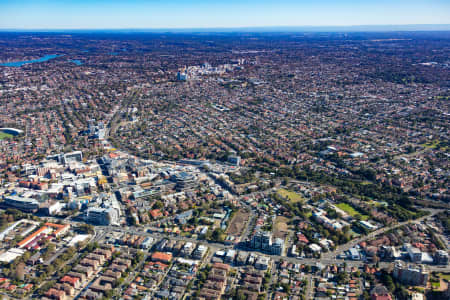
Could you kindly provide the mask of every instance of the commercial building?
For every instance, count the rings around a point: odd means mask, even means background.
[[[68,164],[70,162],[76,161],[81,162],[83,158],[82,152],[80,151],[73,151],[75,152],[65,153],[54,155],[48,156],[47,159],[56,160],[59,162],[64,164]]]
[[[413,265],[405,265],[400,262],[396,262],[394,268],[393,273],[393,277],[397,279],[401,282],[406,284],[426,286],[429,278],[429,273],[423,265],[411,266]]]
[[[206,253],[208,248],[206,246],[202,245],[198,245],[198,246],[194,252],[192,253],[192,257],[195,259],[202,259]]]
[[[121,212],[121,208],[119,202],[114,194],[110,194],[102,193],[95,198],[95,200],[90,203],[86,213],[86,221],[94,224],[101,225],[118,225],[120,220]]]
[[[155,252],[154,252],[151,257],[151,260],[155,262],[157,261],[160,262],[167,264],[169,264],[170,263],[172,259],[172,255],[171,253]]]
[[[354,260],[358,260],[360,259],[360,255],[358,250],[357,249],[353,247],[354,248],[350,248],[349,251],[348,255],[350,259]]]
[[[434,257],[434,263],[440,265],[447,265],[449,261],[449,256],[447,252],[443,250],[437,250]]]
[[[421,262],[422,260],[422,251],[419,249],[415,247],[414,247],[410,244],[405,244],[405,248],[412,262]]]
[[[27,198],[18,196],[4,196],[4,198],[3,205],[14,208],[18,209],[25,212],[36,212],[39,208],[39,202],[36,200],[31,198]]]
[[[241,161],[241,157],[239,156],[229,156],[228,159],[228,163],[229,163],[234,166],[239,166]]]
[[[193,188],[198,185],[197,184],[197,183],[194,176],[193,175],[186,172],[180,172],[171,176],[171,181],[175,182],[177,186],[175,186],[177,190],[184,190]]]
[[[191,242],[187,242],[187,244],[186,242],[180,252],[180,255],[183,256],[187,257],[190,256],[193,251],[196,245]]]
[[[269,266],[270,260],[270,258],[265,256],[259,256],[255,263],[255,268],[261,270],[267,270]]]
[[[270,250],[271,253],[277,255],[281,255],[283,253],[284,247],[284,241],[282,239],[278,238],[276,238],[274,242],[273,242],[271,247]]]
[[[60,202],[56,201],[52,201],[54,202],[48,202],[42,205],[41,210],[47,215],[51,216],[56,214],[59,213],[64,206],[64,204]]]
[[[229,248],[226,252],[226,253],[224,257],[224,262],[228,263],[232,263],[234,261],[236,254],[236,250],[230,249]]]
[[[177,80],[180,81],[187,81],[188,79],[188,74],[183,72],[177,72]]]
[[[10,263],[16,259],[17,258],[23,255],[26,251],[22,249],[18,248],[12,248],[7,251],[1,254],[0,255],[0,262],[6,263]]]
[[[112,207],[105,208],[97,207],[92,207],[87,210],[86,219],[87,222],[92,223],[98,225],[109,225],[118,224],[119,222],[120,214],[117,209],[116,209]]]
[[[152,237],[146,237],[140,246],[141,248],[146,249],[150,249],[152,244],[153,244],[154,240]]]

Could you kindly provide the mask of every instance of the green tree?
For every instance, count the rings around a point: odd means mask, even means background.
[[[223,237],[224,232],[221,228],[217,228],[212,232],[211,239],[214,241],[222,242],[224,238]]]

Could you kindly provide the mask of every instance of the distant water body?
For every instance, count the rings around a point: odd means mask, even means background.
[[[80,60],[72,59],[74,60],[68,60],[78,66],[84,65],[82,64],[84,63]]]
[[[40,58],[34,60],[22,61],[9,62],[5,63],[0,63],[0,66],[15,67],[20,67],[26,64],[44,62],[61,56],[61,55],[52,54],[54,55],[47,55]]]

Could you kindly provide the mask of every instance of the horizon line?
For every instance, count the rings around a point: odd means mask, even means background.
[[[288,26],[284,25],[270,26],[249,26],[227,27],[141,27],[132,27],[128,28],[124,27],[120,28],[63,28],[0,28],[0,32],[59,32],[82,31],[132,31],[165,32],[177,31],[188,32],[193,32],[197,31],[204,32],[242,31],[247,32],[253,31],[260,32],[273,32],[279,30],[287,32],[314,31],[320,31],[326,29],[333,31],[347,31],[341,29],[358,29],[355,31],[362,31],[366,30],[373,31],[380,31],[372,29],[383,28],[383,31],[450,31],[450,24],[374,24],[366,25],[362,24],[360,25],[302,25]]]

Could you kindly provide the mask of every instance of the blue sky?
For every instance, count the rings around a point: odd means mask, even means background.
[[[211,0],[105,0],[60,0],[56,1],[44,0],[0,0],[0,29],[91,29],[114,28],[201,28],[234,27],[285,26],[337,26],[360,25],[393,25],[416,24],[450,24],[450,0],[297,0],[225,0],[221,1]]]

